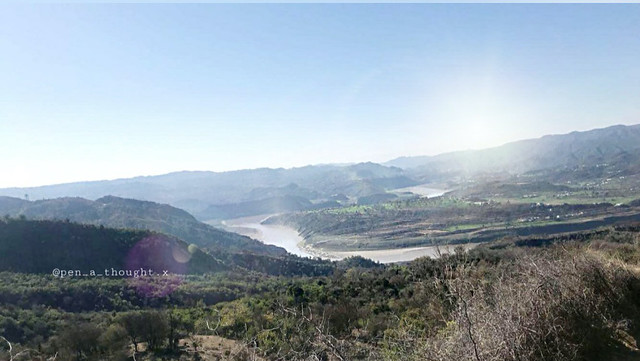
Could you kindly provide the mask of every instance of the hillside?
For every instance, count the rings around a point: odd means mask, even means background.
[[[492,200],[475,201],[475,197],[458,197],[450,195],[429,199],[424,198],[367,205],[360,205],[335,209],[301,212],[272,216],[263,223],[285,225],[298,230],[305,240],[305,244],[323,251],[344,251],[387,250],[435,245],[485,242],[516,235],[550,235],[592,229],[605,225],[640,221],[640,208],[633,202],[617,206],[610,203],[579,202],[570,204],[562,201],[556,204],[529,202],[527,198],[516,199],[521,192],[505,203]]]
[[[2,217],[0,221],[0,270],[29,273],[50,273],[53,268],[66,269],[97,270],[112,267],[119,268],[161,267],[175,273],[205,273],[230,270],[244,274],[250,271],[265,275],[286,276],[312,276],[325,275],[335,269],[335,263],[325,260],[302,258],[287,253],[275,256],[245,252],[231,252],[223,248],[203,249],[173,236],[146,230],[122,229],[76,223],[68,221],[42,220],[29,220],[22,217],[18,218]]]
[[[0,197],[0,215],[8,215],[13,217],[24,216],[29,219],[50,220],[68,220],[79,223],[102,225],[107,227],[149,230],[171,235],[204,248],[229,252],[249,252],[259,254],[278,256],[286,254],[285,250],[275,246],[267,245],[247,237],[221,230],[200,222],[187,212],[168,205],[111,196],[106,196],[93,201],[80,198],[63,198],[35,201],[29,201],[8,197]]]
[[[471,175],[481,173],[496,173],[507,172],[513,174],[521,174],[529,172],[538,172],[542,170],[562,172],[566,178],[584,179],[613,175],[636,174],[640,172],[640,125],[626,126],[618,125],[605,128],[559,135],[549,135],[536,139],[531,139],[513,142],[498,147],[474,151],[460,151],[433,156],[401,157],[385,163],[385,165],[411,170],[407,173],[421,180],[444,178],[460,175]]]
[[[368,360],[372,361],[465,360],[593,361],[600,360],[626,361],[638,359],[640,300],[637,296],[639,284],[640,230],[637,224],[567,234],[557,237],[518,237],[433,259],[424,258],[400,265],[376,265],[356,259],[343,263],[324,276],[299,278],[275,277],[232,271],[213,274],[186,276],[161,295],[145,293],[146,289],[128,279],[100,277],[53,279],[50,275],[0,272],[0,332],[17,352],[30,348],[45,359],[57,356],[65,360],[152,360],[160,358],[171,360]],[[21,235],[25,241],[51,232],[67,231],[75,235],[120,235],[124,245],[138,240],[136,234],[57,222],[12,221],[0,223],[0,239],[30,228],[34,236]],[[61,256],[60,250],[47,241],[46,245],[54,258]],[[0,349],[0,358],[9,359],[7,346]],[[216,344],[204,342],[216,335]],[[54,264],[24,266],[45,268]],[[86,250],[79,240],[72,244]],[[91,268],[90,263],[77,263]]]
[[[104,270],[132,270],[151,269],[157,274],[162,274],[164,270],[178,274],[215,272],[229,269],[221,261],[195,247],[175,238],[154,232],[116,229],[56,221],[33,221],[18,219],[5,219],[0,222],[0,271],[6,271],[26,273],[42,273],[51,274],[54,269],[65,270],[78,270],[83,274],[89,274],[90,270],[108,277]]]

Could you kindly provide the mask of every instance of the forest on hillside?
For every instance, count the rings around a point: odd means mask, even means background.
[[[328,273],[311,276],[279,276],[237,267],[206,274],[178,275],[166,280],[119,278],[56,278],[52,275],[3,271],[0,278],[0,330],[3,359],[43,360],[58,355],[58,360],[377,360],[628,360],[638,358],[636,343],[640,333],[640,225],[627,225],[569,234],[561,237],[505,239],[467,252],[462,250],[436,259],[422,258],[406,264],[384,266],[359,258],[329,263]],[[38,222],[14,220],[16,224],[38,228]]]

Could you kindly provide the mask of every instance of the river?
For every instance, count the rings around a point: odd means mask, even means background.
[[[261,241],[266,244],[275,245],[284,248],[290,253],[305,257],[314,257],[315,255],[307,251],[301,246],[305,240],[301,237],[295,229],[286,226],[276,225],[261,224],[262,221],[271,216],[271,215],[245,217],[222,221],[222,224],[226,230],[241,234]]]
[[[415,194],[419,196],[428,198],[437,197],[441,196],[449,190],[445,190],[433,188],[430,184],[422,184],[414,186],[407,187],[394,189],[389,192],[394,193],[401,193],[410,192]]]
[[[378,250],[338,251],[328,251],[321,249],[313,249],[303,246],[304,240],[294,228],[278,225],[260,224],[271,215],[258,216],[238,218],[224,221],[222,223],[226,230],[245,235],[261,241],[266,244],[271,244],[285,248],[289,252],[304,257],[319,257],[327,259],[337,260],[353,256],[361,256],[382,263],[404,262],[425,256],[436,257],[440,254],[451,253],[457,245],[431,246],[404,248],[398,248]],[[478,244],[472,243],[461,245],[466,249],[471,249]]]

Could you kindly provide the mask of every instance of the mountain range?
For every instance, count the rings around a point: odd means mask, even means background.
[[[472,175],[480,173],[499,173],[520,174],[535,173],[556,174],[562,172],[571,177],[571,171],[600,168],[595,173],[573,174],[577,178],[589,178],[601,176],[610,170],[625,175],[640,173],[640,125],[625,126],[618,125],[605,128],[559,135],[548,135],[535,139],[530,139],[513,142],[497,147],[480,150],[452,152],[433,156],[403,157],[384,163],[384,165],[402,168],[406,172],[402,174],[415,180],[426,181],[461,175]]]
[[[382,164],[364,163],[345,165],[318,165],[287,169],[272,169],[266,168],[225,172],[187,171],[161,175],[104,181],[82,182],[26,188],[12,188],[0,189],[0,195],[41,200],[62,197],[81,197],[96,201],[107,195],[164,203],[186,210],[200,220],[222,219],[270,213],[279,213],[368,202],[372,199],[389,199],[383,196],[390,190],[426,183],[446,182],[457,177],[473,177],[480,174],[496,174],[541,176],[546,181],[590,179],[615,175],[623,176],[640,173],[640,125],[618,125],[606,128],[518,141],[488,149],[447,153],[433,156],[401,157]]]
[[[46,199],[72,196],[95,200],[107,195],[165,203],[185,210],[203,220],[209,219],[211,214],[218,214],[216,207],[231,209],[238,203],[239,212],[234,214],[222,213],[229,217],[249,215],[243,203],[270,199],[271,206],[264,207],[258,212],[275,213],[310,208],[315,204],[328,201],[333,197],[341,195],[355,199],[359,197],[384,192],[389,189],[415,185],[416,182],[404,176],[402,169],[371,163],[363,163],[347,166],[325,165],[286,169],[270,169],[266,168],[218,173],[214,172],[179,172],[163,175],[106,181],[84,182],[27,188],[9,188],[0,190],[0,195],[23,198],[26,194],[30,199]],[[291,197],[305,198],[307,202],[291,202]]]

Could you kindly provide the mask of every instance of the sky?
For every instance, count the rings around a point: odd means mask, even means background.
[[[0,9],[0,155],[0,187],[28,186],[159,174],[184,170],[222,171],[262,167],[290,167],[321,163],[382,162],[401,156],[424,155],[494,146],[516,140],[622,124],[640,124],[640,4],[199,4],[190,5],[168,4],[1,4]]]

